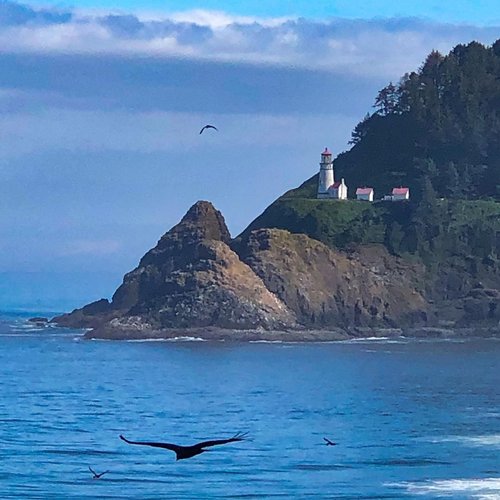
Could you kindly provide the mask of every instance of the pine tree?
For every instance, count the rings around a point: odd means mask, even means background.
[[[376,108],[378,108],[377,113],[380,115],[384,116],[395,113],[399,110],[399,89],[391,82],[387,86],[380,90],[376,98],[374,106]]]

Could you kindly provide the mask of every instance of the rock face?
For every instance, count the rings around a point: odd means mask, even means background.
[[[419,269],[411,266],[392,256],[381,246],[373,246],[354,253],[342,253],[306,236],[277,229],[261,229],[252,232],[243,240],[234,244],[242,260],[248,264],[264,282],[268,289],[277,295],[295,314],[299,322],[306,328],[324,328],[333,326],[350,327],[374,326],[379,327],[401,326],[426,322],[428,314],[428,306],[418,286]]]
[[[111,302],[100,301],[55,319],[56,323],[68,326],[89,326],[108,329],[143,330],[213,326],[230,329],[282,329],[296,326],[296,316],[275,294],[268,290],[262,280],[238,256],[229,246],[230,235],[222,216],[210,203],[202,201],[195,204],[178,224],[163,236],[155,247],[142,258],[138,267],[126,275],[122,284],[115,293]]]

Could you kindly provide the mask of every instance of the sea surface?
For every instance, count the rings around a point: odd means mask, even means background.
[[[374,340],[318,344],[201,342],[185,340],[174,342],[83,341],[81,331],[34,327],[26,323],[26,315],[0,314],[0,498],[72,499],[319,498],[354,499],[455,498],[500,499],[500,342],[494,340],[448,341]],[[238,431],[249,432],[249,440],[212,448],[210,452],[177,463],[171,451],[127,445],[118,438],[120,433],[133,440],[161,440],[188,445],[200,440],[229,437]],[[88,468],[111,471],[98,480],[93,480]],[[336,446],[324,446],[323,436],[337,442]]]

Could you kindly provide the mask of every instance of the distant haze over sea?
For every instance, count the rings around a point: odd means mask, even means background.
[[[64,273],[36,272],[20,272],[14,273],[2,272],[0,276],[0,311],[15,310],[34,311],[41,312],[45,311],[53,313],[68,311],[102,297],[110,297],[122,280],[118,273],[89,272],[68,272]]]

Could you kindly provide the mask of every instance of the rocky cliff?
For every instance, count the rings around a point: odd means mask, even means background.
[[[213,326],[226,329],[279,329],[296,327],[295,314],[273,293],[265,285],[262,280],[229,246],[230,236],[222,215],[208,202],[201,201],[192,206],[180,223],[163,236],[155,247],[144,255],[137,268],[125,275],[123,283],[116,291],[110,303],[102,300],[54,319],[57,324],[68,326],[145,331]]]
[[[382,245],[363,246],[354,251],[338,251],[303,234],[293,234],[285,230],[266,228],[248,232],[233,241],[221,214],[208,202],[200,201],[190,208],[182,220],[162,237],[156,246],[144,255],[137,268],[127,274],[110,302],[103,299],[52,320],[59,325],[94,328],[93,336],[113,337],[114,332],[123,332],[129,337],[156,335],[174,336],[186,329],[194,330],[213,328],[229,331],[286,331],[295,339],[298,331],[324,329],[339,332],[362,328],[390,328],[412,325],[424,325],[432,322],[433,310],[425,297],[422,279],[423,267],[390,255]]]
[[[321,243],[302,234],[292,234],[287,231],[275,229],[254,230],[243,239],[233,243],[240,257],[262,280],[268,289],[278,296],[295,314],[300,324],[307,328],[327,328],[333,326],[351,327],[356,326],[390,327],[427,322],[428,306],[419,288],[418,279],[421,269],[389,255],[381,245],[366,247],[356,252],[345,253],[334,250]]]

